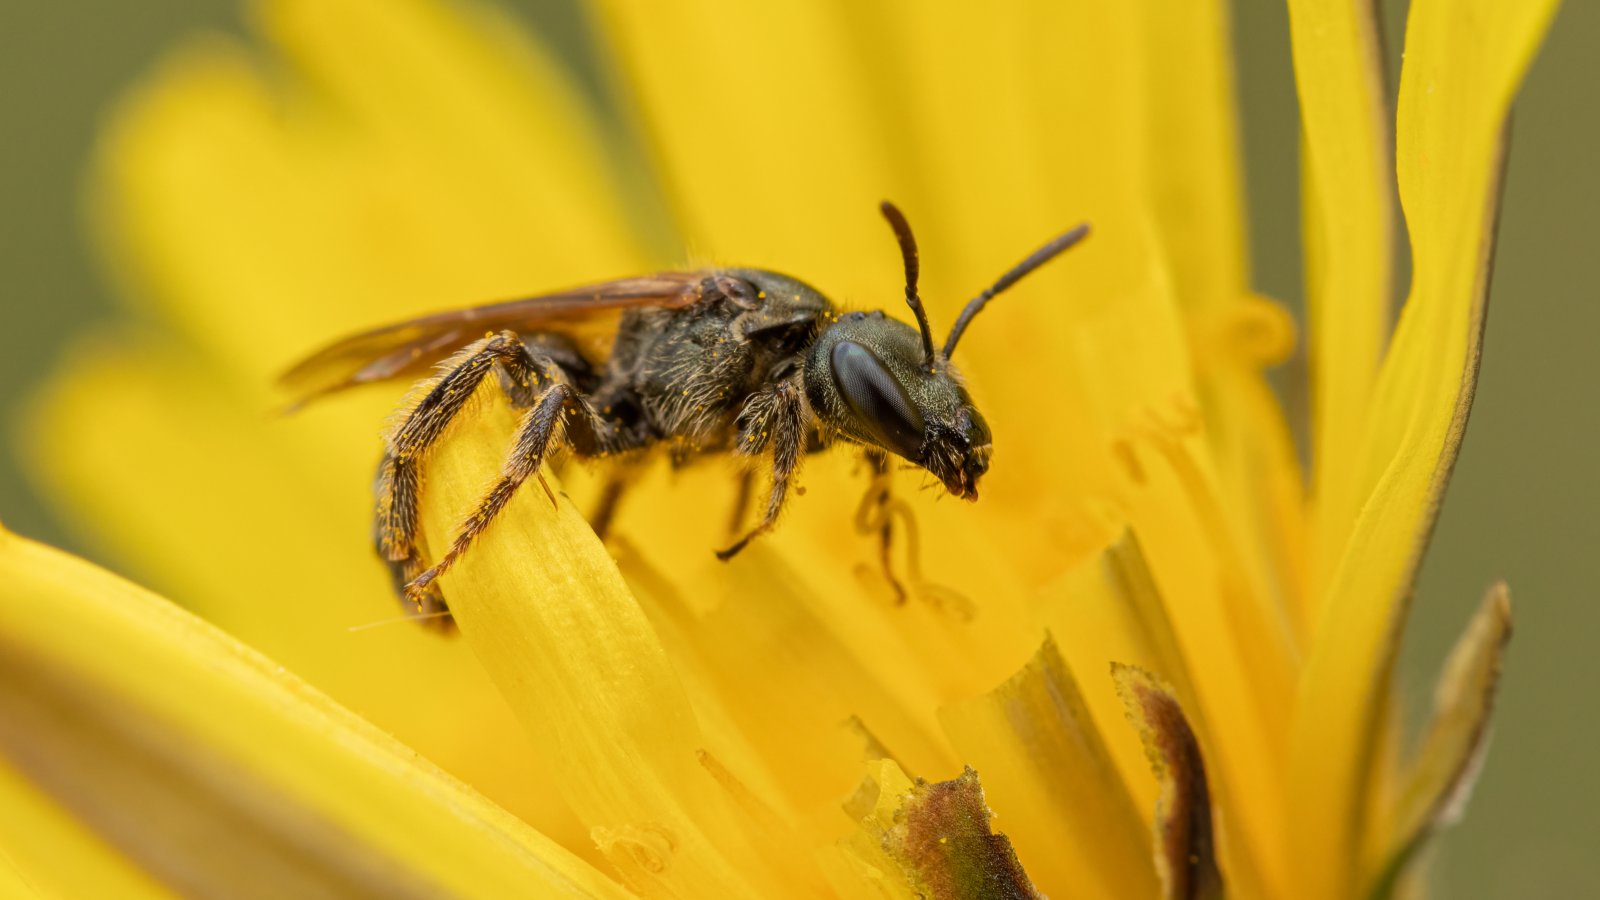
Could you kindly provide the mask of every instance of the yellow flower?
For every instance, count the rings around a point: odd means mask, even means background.
[[[353,891],[690,896],[971,894],[975,882],[1058,896],[1352,897],[1388,893],[1470,784],[1509,620],[1503,589],[1493,590],[1448,665],[1417,753],[1401,753],[1391,668],[1411,584],[1472,400],[1507,108],[1555,0],[1413,0],[1392,141],[1367,5],[1290,0],[1304,127],[1312,468],[1304,475],[1262,370],[1291,354],[1290,318],[1248,289],[1225,16],[1221,3],[1041,3],[974,16],[960,5],[598,1],[592,15],[605,90],[586,93],[544,48],[486,9],[422,0],[267,0],[258,7],[270,54],[210,36],[174,54],[120,111],[99,157],[95,212],[115,272],[164,327],[90,338],[36,404],[26,444],[36,469],[92,540],[125,568],[281,663],[506,809],[508,815],[213,628],[97,570],[16,538],[0,539],[0,572],[24,589],[0,596],[6,713],[64,709],[37,729],[0,729],[0,785],[16,810],[0,840],[27,882],[66,888],[214,885],[284,857],[286,875]],[[918,222],[931,315],[946,322],[967,294],[1065,224],[1090,219],[1096,238],[1004,299],[964,341],[960,361],[998,437],[982,503],[953,506],[901,485],[919,534],[916,600],[898,607],[850,518],[864,483],[845,453],[810,460],[784,527],[727,566],[714,561],[733,491],[721,469],[643,470],[606,547],[578,514],[598,486],[569,466],[559,507],[526,490],[444,582],[465,640],[447,643],[407,625],[351,631],[388,614],[386,577],[366,546],[375,435],[395,396],[372,391],[271,421],[273,375],[329,336],[422,311],[710,259],[788,270],[855,307],[895,307],[900,263],[871,206],[893,196]],[[488,397],[429,459],[423,530],[440,547],[500,463],[513,418]],[[1394,165],[1415,275],[1398,325],[1387,328]],[[128,808],[159,822],[217,821],[216,834],[128,826]],[[37,764],[42,751],[99,772],[93,781]],[[128,793],[147,771],[172,790]]]

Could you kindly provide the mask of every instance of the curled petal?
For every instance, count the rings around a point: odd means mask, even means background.
[[[1395,807],[1377,818],[1368,833],[1384,835],[1375,855],[1378,867],[1376,886],[1368,895],[1377,898],[1390,896],[1397,881],[1429,837],[1458,819],[1477,777],[1487,745],[1488,728],[1504,653],[1511,637],[1511,615],[1508,591],[1503,583],[1493,587],[1451,652],[1435,691],[1431,718],[1408,767],[1404,769]]]
[[[1213,900],[1224,896],[1222,877],[1216,863],[1210,793],[1199,744],[1171,690],[1146,672],[1135,667],[1113,664],[1112,673],[1127,709],[1144,742],[1153,771],[1162,786],[1155,815],[1156,861],[1165,896],[1169,900]]]

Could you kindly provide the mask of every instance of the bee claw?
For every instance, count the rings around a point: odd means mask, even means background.
[[[559,504],[555,495],[544,475],[542,471],[538,471],[537,476],[538,480],[554,509],[559,509]]]
[[[432,584],[437,577],[438,572],[437,568],[430,568],[419,575],[407,584],[404,589],[407,599],[417,604],[420,608],[426,605],[426,601],[433,592]]]
[[[717,558],[723,562],[728,562],[748,545],[750,541],[755,535],[755,532],[739,540],[732,545],[724,549],[714,551]]]

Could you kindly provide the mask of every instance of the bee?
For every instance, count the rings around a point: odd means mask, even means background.
[[[418,387],[419,398],[387,431],[376,483],[375,543],[400,595],[427,617],[448,621],[448,608],[437,584],[529,478],[560,448],[582,459],[613,459],[669,445],[675,465],[720,452],[752,462],[770,476],[764,513],[757,524],[716,554],[725,561],[777,524],[804,456],[838,443],[856,445],[883,475],[891,454],[929,472],[951,495],[974,501],[993,452],[992,435],[950,359],[965,331],[991,300],[1089,234],[1085,222],[1046,243],[966,304],[941,345],[936,343],[918,290],[919,252],[911,229],[900,209],[885,201],[880,208],[899,244],[905,275],[904,294],[917,328],[873,310],[841,312],[816,288],[778,271],[742,268],[666,272],[430,315],[352,335],[311,355],[284,374],[281,382],[304,402],[359,385],[437,372]],[[430,561],[418,533],[419,494],[428,451],[491,373],[512,405],[524,411],[499,477],[488,489],[442,556]],[[610,352],[587,349],[582,336],[601,324]],[[888,518],[881,527],[883,561],[888,572]],[[594,520],[608,519],[621,485]],[[905,592],[888,573],[901,600]]]

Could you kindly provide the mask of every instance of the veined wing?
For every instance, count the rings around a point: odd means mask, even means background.
[[[671,272],[606,282],[538,296],[436,313],[354,334],[325,347],[293,366],[280,377],[280,384],[295,396],[291,410],[315,399],[357,385],[417,375],[485,333],[506,329],[520,332],[567,331],[606,319],[608,314],[632,308],[681,308],[700,300],[706,272]]]

